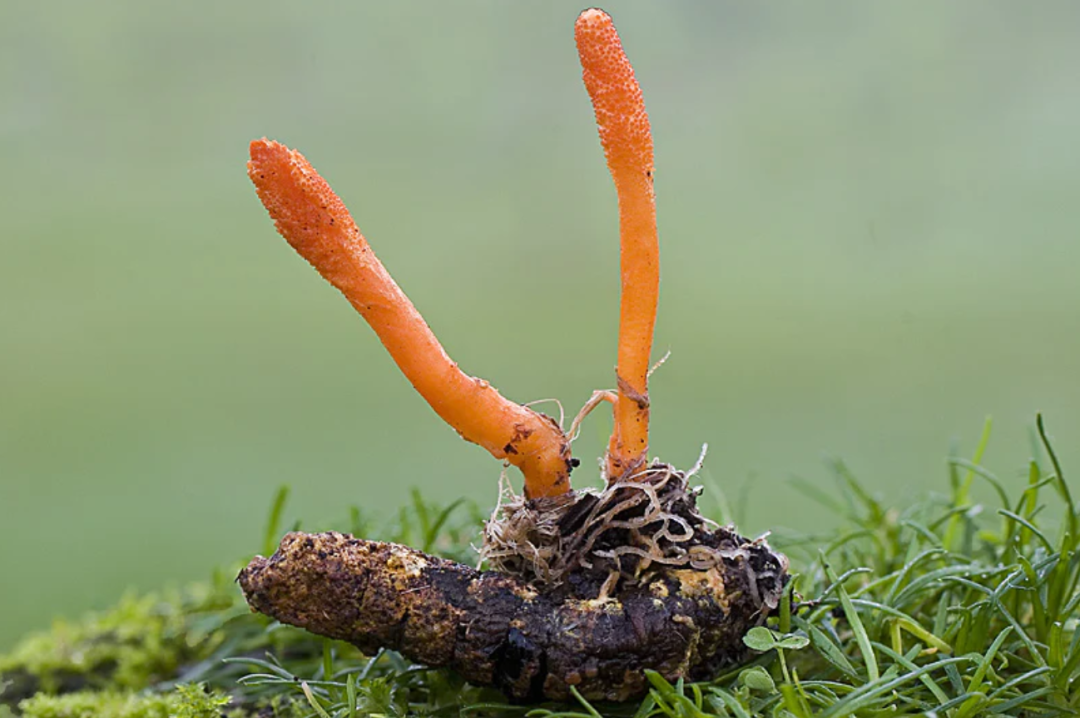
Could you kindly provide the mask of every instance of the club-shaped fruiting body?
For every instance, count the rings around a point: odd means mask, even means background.
[[[368,321],[406,377],[439,415],[466,438],[523,471],[526,495],[502,504],[485,530],[484,556],[501,571],[482,572],[405,547],[334,534],[288,534],[272,558],[255,558],[238,578],[253,609],[325,636],[351,642],[368,652],[387,647],[430,666],[450,666],[474,684],[493,685],[518,700],[569,699],[575,691],[589,699],[626,700],[648,690],[647,671],[654,670],[668,680],[706,679],[747,653],[741,637],[775,610],[787,580],[786,561],[763,541],[750,541],[701,517],[686,475],[659,461],[648,464],[649,395],[647,383],[659,285],[659,259],[653,187],[653,146],[641,92],[608,14],[589,9],[577,18],[575,37],[602,144],[618,197],[622,280],[613,431],[604,465],[607,486],[600,492],[570,492],[570,441],[556,421],[504,398],[486,382],[463,373],[448,356],[418,312],[373,253],[340,200],[300,153],[266,139],[252,142],[249,174],[279,231]],[[609,392],[597,392],[586,410],[611,397]]]
[[[557,497],[570,491],[569,473],[577,462],[570,457],[570,441],[557,422],[525,406],[505,399],[486,381],[466,374],[452,361],[418,311],[377,258],[341,200],[301,154],[266,138],[251,143],[248,173],[279,232],[325,279],[338,288],[371,326],[406,377],[440,417],[468,441],[479,444],[496,457],[518,467],[523,472],[525,495],[531,498]],[[659,285],[659,257],[652,183],[653,169],[652,139],[640,89],[608,14],[590,9],[579,16],[575,30],[585,85],[593,104],[601,140],[619,200],[622,287],[614,423],[604,467],[609,482],[629,477],[645,466],[648,449],[649,402],[647,381]]]

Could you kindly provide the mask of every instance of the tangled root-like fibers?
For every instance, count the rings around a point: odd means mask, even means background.
[[[750,547],[764,545],[764,538],[750,541],[702,516],[695,505],[701,489],[688,486],[689,475],[657,460],[643,471],[630,478],[611,482],[601,491],[575,491],[558,497],[532,500],[516,495],[504,485],[499,504],[485,527],[481,556],[494,568],[540,586],[557,586],[573,575],[584,574],[602,578],[600,597],[614,594],[622,586],[644,583],[663,570],[685,568],[706,571],[722,562],[742,565],[764,615],[776,608],[780,590],[757,591],[758,586],[783,587],[786,564],[758,566],[750,558]]]

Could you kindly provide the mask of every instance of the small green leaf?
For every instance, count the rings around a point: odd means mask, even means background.
[[[775,644],[779,648],[793,650],[801,650],[809,645],[809,637],[796,634],[786,634]]]
[[[776,685],[769,673],[760,666],[755,666],[741,672],[739,676],[740,683],[755,692],[770,694],[776,692]]]
[[[767,627],[758,626],[750,629],[743,639],[744,644],[756,651],[762,652],[766,652],[776,647],[777,643],[774,634]]]

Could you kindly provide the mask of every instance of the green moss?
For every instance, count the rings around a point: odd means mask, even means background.
[[[56,696],[40,693],[20,702],[19,709],[25,718],[170,718],[175,703],[172,695],[138,694],[128,691],[109,691],[82,691]]]
[[[0,658],[0,673],[33,678],[41,690],[54,693],[65,689],[108,685],[120,689],[139,689],[174,672],[179,663],[191,652],[181,632],[184,624],[179,598],[152,594],[140,597],[128,594],[112,609],[103,613],[90,615],[80,622],[56,621],[51,630],[26,637],[9,655]]]
[[[161,694],[116,690],[94,691],[80,691],[58,696],[52,696],[41,693],[20,702],[19,709],[24,718],[218,718],[223,715],[230,715],[222,712],[231,699],[220,692],[207,692],[202,685],[180,685],[173,691]]]
[[[143,595],[127,594],[109,611],[89,614],[77,621],[57,620],[49,630],[29,635],[6,655],[0,655],[0,675],[9,685],[0,703],[14,703],[39,691],[51,695],[91,689],[139,690],[176,676],[181,667],[209,656],[222,640],[220,626],[236,612],[247,613],[230,582],[220,574],[211,583],[191,587],[183,591],[162,592]]]
[[[172,714],[177,718],[218,718],[223,715],[230,715],[223,710],[232,701],[231,697],[220,692],[207,690],[204,684],[183,684],[177,686],[175,691],[172,695],[175,701],[175,709]]]

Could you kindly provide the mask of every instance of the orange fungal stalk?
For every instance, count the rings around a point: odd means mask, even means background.
[[[340,199],[300,153],[264,138],[251,142],[248,174],[280,233],[292,247],[348,299],[374,330],[403,373],[434,410],[466,440],[481,445],[493,455],[520,468],[525,478],[525,494],[530,498],[556,496],[569,492],[569,473],[572,465],[567,438],[555,420],[506,399],[484,380],[463,373],[445,351],[414,306],[378,260]]]
[[[564,433],[557,422],[504,398],[485,381],[463,374],[444,351],[420,315],[375,256],[338,197],[300,154],[266,138],[252,143],[248,171],[260,197],[284,238],[351,302],[372,327],[406,376],[437,413],[465,438],[522,469],[527,500],[500,491],[499,504],[485,525],[480,555],[490,569],[483,572],[406,547],[335,533],[286,535],[274,556],[253,558],[237,579],[252,610],[327,638],[348,641],[368,655],[387,648],[430,668],[448,667],[474,685],[498,688],[514,702],[586,700],[625,701],[647,693],[655,675],[670,682],[711,680],[719,670],[749,658],[743,635],[776,613],[789,586],[787,558],[772,551],[764,539],[748,539],[701,516],[689,473],[648,457],[650,356],[659,294],[659,251],[653,187],[653,143],[641,91],[609,15],[588,9],[576,19],[575,38],[602,145],[619,200],[621,292],[616,391],[595,391]],[[571,492],[569,447],[589,413],[604,403],[613,404],[614,426],[601,470],[608,485],[599,491]]]
[[[584,83],[593,104],[601,141],[618,196],[621,256],[621,294],[617,373],[618,393],[614,411],[614,426],[607,453],[606,472],[609,482],[631,475],[645,464],[648,448],[649,403],[647,383],[659,291],[659,252],[653,184],[653,142],[641,92],[610,16],[601,10],[591,9],[580,14],[575,25],[575,36],[583,72]]]

